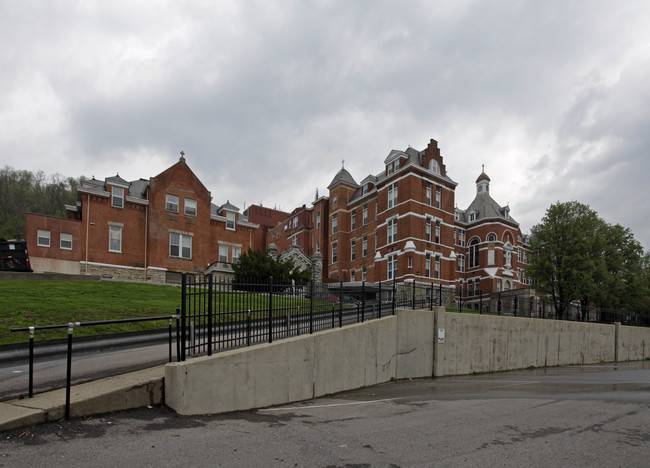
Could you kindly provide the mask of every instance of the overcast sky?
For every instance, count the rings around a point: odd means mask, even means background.
[[[575,200],[590,205],[608,222],[629,226],[646,249],[650,249],[650,198],[645,192],[650,171],[650,11],[649,1],[406,1],[116,1],[0,1],[0,166],[102,179],[119,173],[124,179],[151,178],[178,161],[180,150],[219,205],[227,200],[241,208],[256,203],[288,210],[312,201],[317,187],[322,196],[342,162],[357,181],[383,170],[383,161],[391,149],[425,148],[431,138],[438,140],[449,176],[457,182],[456,205],[464,210],[472,200],[482,163],[491,179],[491,194],[528,232],[553,202]]]

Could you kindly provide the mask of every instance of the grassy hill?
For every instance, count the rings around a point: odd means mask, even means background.
[[[181,289],[175,286],[114,282],[35,281],[0,281],[0,344],[28,342],[28,332],[11,332],[12,328],[61,324],[79,321],[90,321],[171,315],[181,303]],[[164,328],[168,325],[161,321],[132,324],[119,324],[108,326],[82,327],[75,329],[74,335],[79,336],[160,328]],[[65,338],[67,333],[66,329],[36,331],[35,340]]]

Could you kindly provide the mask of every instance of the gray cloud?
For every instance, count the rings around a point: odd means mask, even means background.
[[[382,161],[391,148],[424,147],[431,137],[439,141],[450,176],[459,183],[456,203],[463,208],[473,199],[475,180],[483,163],[492,180],[492,193],[501,204],[510,203],[513,215],[527,231],[554,201],[575,199],[593,206],[605,219],[631,227],[646,247],[650,249],[650,223],[638,215],[650,208],[640,195],[648,168],[648,115],[650,91],[647,27],[650,9],[645,2],[493,2],[468,0],[456,2],[220,2],[217,6],[192,2],[45,4],[30,1],[0,5],[0,164],[26,169],[103,177],[119,172],[129,178],[153,176],[174,162],[183,149],[190,165],[219,202],[229,199],[239,206],[259,202],[288,209],[311,201],[318,186],[322,193],[345,158],[345,165],[358,180],[381,170]]]

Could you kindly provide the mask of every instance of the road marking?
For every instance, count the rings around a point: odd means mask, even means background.
[[[278,411],[295,410],[306,409],[323,408],[354,405],[369,404],[380,402],[392,401],[410,398],[413,397],[398,397],[392,398],[373,400],[353,402],[322,405],[302,406],[294,407],[269,408],[257,410],[260,412]]]
[[[16,370],[12,371],[12,373],[21,373],[24,371],[19,370]]]

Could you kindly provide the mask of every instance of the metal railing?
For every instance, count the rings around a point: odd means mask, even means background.
[[[34,378],[34,344],[35,332],[39,330],[67,328],[67,339],[66,384],[65,417],[68,421],[70,417],[70,393],[72,377],[72,370],[73,332],[76,327],[83,327],[115,324],[122,323],[132,323],[150,321],[160,321],[164,320],[169,322],[169,331],[168,335],[169,351],[169,362],[172,362],[172,325],[174,320],[176,320],[176,327],[178,331],[179,315],[172,315],[170,316],[164,316],[137,318],[82,322],[72,322],[65,324],[12,328],[11,332],[29,332],[29,346],[28,397],[33,398]],[[177,355],[180,349],[180,342],[177,332]]]
[[[394,285],[389,286],[363,282],[352,286],[344,283],[292,285],[274,283],[272,278],[265,282],[238,282],[227,280],[216,281],[210,276],[202,277],[182,275],[182,306],[180,312],[180,340],[182,344],[179,357],[182,362],[186,357],[204,354],[211,355],[213,351],[240,347],[295,336],[366,321],[394,313],[396,305]]]

